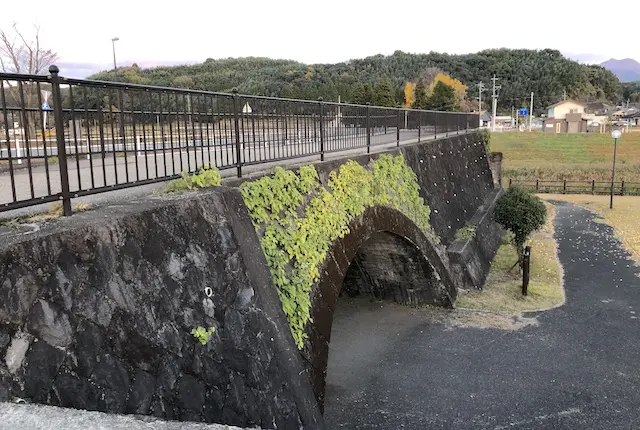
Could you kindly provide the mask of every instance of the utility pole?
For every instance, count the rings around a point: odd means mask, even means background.
[[[479,127],[483,126],[482,125],[482,93],[485,89],[485,87],[482,81],[481,81],[477,84],[479,93],[478,97],[479,105]]]
[[[529,132],[533,131],[532,130],[532,123],[534,103],[534,92],[531,92],[531,98],[529,116]]]
[[[115,37],[111,39],[112,43],[113,61],[114,67],[114,71],[118,70],[117,69],[116,57],[115,48],[115,42],[120,40],[119,39],[118,37]]]
[[[497,108],[497,100],[498,96],[496,91],[500,89],[502,87],[498,85],[495,83],[499,80],[498,79],[494,73],[493,79],[492,77],[491,79],[493,83],[492,98],[492,118],[491,122],[492,126],[492,131],[495,131],[495,120]]]

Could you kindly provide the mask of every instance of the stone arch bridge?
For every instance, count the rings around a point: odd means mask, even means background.
[[[257,177],[226,182],[223,187],[176,195],[153,196],[126,204],[104,207],[41,225],[9,228],[1,232],[0,260],[0,402],[20,398],[31,402],[115,413],[150,415],[166,419],[211,422],[267,428],[323,428],[324,385],[333,312],[340,294],[366,293],[400,302],[454,306],[458,290],[482,286],[502,232],[492,218],[492,209],[499,192],[480,132],[395,149],[415,175],[421,197],[430,210],[429,232],[400,209],[376,203],[349,219],[348,233],[330,243],[309,296],[309,314],[312,320],[305,328],[308,337],[301,351],[295,344],[270,269],[238,186]],[[314,165],[323,185],[347,159],[339,159]],[[204,344],[197,341],[190,331],[196,328],[215,329]],[[381,155],[350,157],[363,166]],[[462,238],[455,233],[466,226],[473,233]]]

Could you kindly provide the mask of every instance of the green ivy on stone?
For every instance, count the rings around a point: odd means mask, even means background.
[[[191,333],[198,342],[202,345],[206,345],[208,342],[211,336],[215,331],[215,327],[210,327],[208,330],[203,327],[197,327],[199,328],[192,329]]]
[[[318,281],[320,264],[324,261],[332,243],[349,234],[349,224],[369,207],[380,205],[395,208],[412,220],[425,232],[433,236],[429,223],[430,210],[419,195],[419,187],[415,173],[405,163],[402,154],[395,157],[384,154],[365,167],[353,161],[348,161],[330,173],[326,188],[322,185],[313,165],[301,167],[298,172],[277,168],[273,175],[241,184],[241,191],[254,225],[261,239],[261,244],[294,339],[300,350],[304,345],[306,323],[310,321],[310,294],[314,283]]]

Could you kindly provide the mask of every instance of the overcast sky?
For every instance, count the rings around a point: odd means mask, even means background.
[[[625,15],[602,13],[608,9],[560,0],[539,0],[535,2],[475,1],[465,0],[447,1],[257,0],[162,1],[112,0],[104,2],[31,0],[27,3],[16,1],[3,1],[0,24],[5,30],[15,21],[28,31],[33,23],[40,25],[43,44],[59,54],[62,72],[73,67],[72,75],[80,77],[95,71],[112,67],[112,38],[117,36],[116,53],[119,65],[130,65],[133,61],[145,66],[203,61],[207,58],[254,56],[292,59],[307,63],[335,62],[377,54],[390,54],[397,50],[415,53],[430,52],[467,53],[492,48],[558,49],[571,58],[589,62],[600,62],[610,58],[640,58],[640,44],[619,42],[627,25],[622,22]],[[615,3],[615,11],[635,10],[637,0],[621,0]]]

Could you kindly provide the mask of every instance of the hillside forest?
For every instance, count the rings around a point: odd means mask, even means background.
[[[579,64],[566,58],[557,50],[516,50],[500,49],[482,51],[474,54],[454,55],[436,53],[414,54],[397,51],[388,56],[380,55],[333,64],[318,64],[308,65],[293,61],[250,57],[246,58],[208,59],[202,64],[142,69],[135,65],[98,73],[92,79],[225,92],[229,92],[235,87],[245,94],[316,100],[320,96],[325,100],[346,102],[387,106],[401,106],[431,109],[477,111],[478,83],[484,83],[483,108],[487,108],[491,93],[491,79],[495,74],[499,86],[498,111],[510,113],[512,108],[528,107],[531,92],[535,93],[535,113],[543,113],[546,107],[567,97],[585,102],[599,101],[614,104],[621,102],[627,90],[612,73],[600,66]]]

